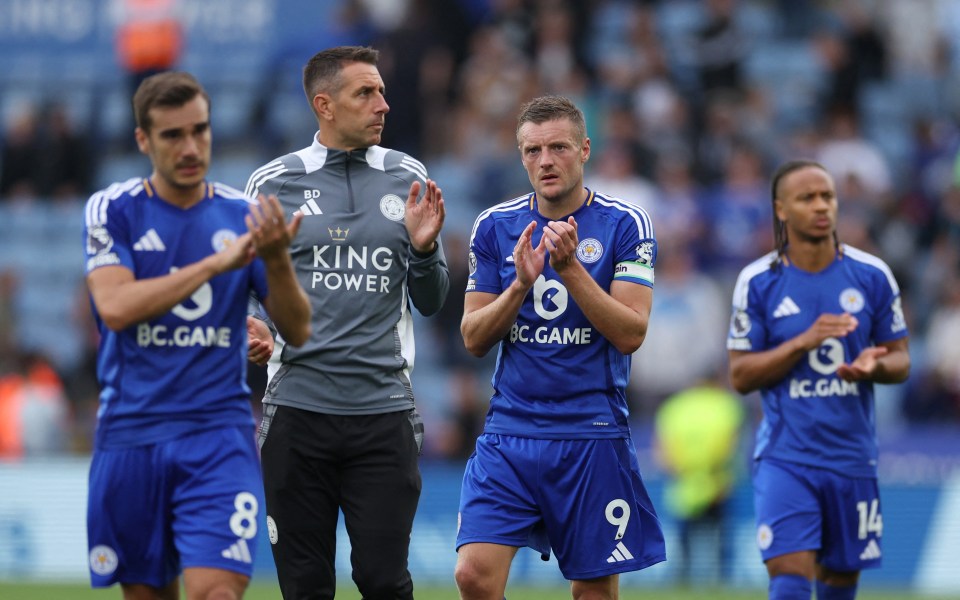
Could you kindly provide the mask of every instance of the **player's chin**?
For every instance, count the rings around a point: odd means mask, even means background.
[[[553,201],[561,198],[562,194],[559,188],[550,186],[539,186],[536,190],[538,199],[541,199],[545,201]]]
[[[174,180],[175,185],[181,188],[186,189],[192,188],[202,184],[205,179],[206,173],[206,169],[199,169],[197,170],[192,170],[188,173],[184,172],[179,172],[175,175]]]

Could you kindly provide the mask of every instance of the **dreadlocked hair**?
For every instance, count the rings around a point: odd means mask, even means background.
[[[811,167],[827,172],[829,171],[820,163],[809,159],[798,159],[789,161],[780,165],[774,173],[771,180],[772,221],[775,247],[777,254],[771,263],[771,268],[778,269],[782,266],[784,257],[788,243],[788,237],[784,222],[777,217],[776,210],[774,205],[779,193],[779,185],[783,178],[792,173],[801,169]],[[833,231],[833,237],[835,248],[839,249],[839,241],[836,230]]]

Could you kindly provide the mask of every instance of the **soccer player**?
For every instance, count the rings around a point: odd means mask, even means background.
[[[853,600],[861,569],[880,567],[883,522],[877,483],[877,451],[873,384],[903,382],[909,374],[908,334],[898,286],[888,266],[879,258],[839,242],[836,230],[838,207],[834,181],[825,168],[814,162],[801,160],[784,163],[772,177],[773,221],[776,249],[743,268],[736,283],[728,342],[730,380],[739,393],[761,390],[764,417],[757,434],[754,456],[754,489],[758,544],[770,578],[770,600],[809,600],[815,578],[818,600]]]
[[[575,598],[617,598],[620,573],[639,570],[665,560],[664,541],[657,515],[642,481],[629,426],[625,392],[632,354],[645,339],[650,312],[657,245],[650,219],[643,208],[583,187],[584,166],[591,153],[582,111],[566,98],[544,95],[522,106],[518,121],[517,136],[521,158],[534,191],[481,212],[474,225],[469,246],[470,270],[461,329],[466,349],[481,357],[499,342],[499,355],[492,381],[494,391],[483,431],[467,464],[461,491],[456,581],[463,600],[502,599],[513,558],[520,547],[530,546],[547,558],[552,549]]]
[[[303,214],[303,227],[290,249],[297,273],[314,306],[311,340],[298,349],[285,345],[282,331],[277,343],[279,361],[271,362],[260,436],[269,529],[281,589],[284,599],[333,599],[336,589],[335,557],[338,514],[342,510],[351,545],[352,576],[362,596],[369,600],[413,598],[413,584],[407,566],[410,536],[421,489],[418,460],[424,427],[416,410],[410,376],[415,361],[411,302],[424,316],[438,312],[449,290],[449,276],[439,237],[445,214],[442,193],[417,159],[378,145],[389,108],[377,66],[379,51],[363,47],[337,47],[318,52],[305,66],[302,85],[320,126],[310,146],[267,163],[251,175],[246,191],[276,194],[286,212]]]
[[[153,165],[151,176],[113,184],[89,198],[85,214],[86,268],[92,307],[101,335],[97,370],[102,392],[90,478],[87,523],[92,586],[105,587],[120,582],[125,599],[178,599],[181,571],[188,599],[240,599],[250,579],[257,537],[257,519],[263,495],[246,372],[248,296],[255,292],[288,342],[301,345],[308,338],[311,307],[294,274],[287,248],[299,225],[299,216],[287,225],[277,198],[261,198],[259,205],[226,185],[205,181],[211,154],[209,98],[198,82],[188,73],[167,72],[145,79],[133,97],[136,143]]]

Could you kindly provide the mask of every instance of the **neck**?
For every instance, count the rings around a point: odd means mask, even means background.
[[[831,264],[837,256],[838,250],[832,237],[823,240],[792,242],[787,246],[785,255],[791,264],[801,270],[809,272],[819,272]]]
[[[357,150],[366,150],[367,147],[355,146],[341,139],[330,139],[330,136],[325,136],[322,129],[318,131],[316,137],[317,141],[323,146],[330,150],[334,150],[346,152],[351,152]]]
[[[538,194],[537,197],[537,208],[539,213],[544,217],[551,220],[557,220],[573,213],[587,200],[588,194],[588,190],[581,185],[563,197],[552,200],[545,199]]]
[[[183,188],[170,185],[162,178],[153,173],[150,178],[150,183],[159,198],[169,203],[181,208],[188,208],[200,202],[205,197],[206,187],[206,182],[202,181],[196,185],[188,188]]]

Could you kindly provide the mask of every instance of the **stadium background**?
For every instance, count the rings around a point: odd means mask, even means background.
[[[299,86],[300,67],[316,50],[341,43],[373,44],[384,51],[382,67],[392,108],[383,144],[417,155],[443,187],[449,213],[443,239],[456,282],[463,282],[465,236],[481,208],[527,190],[512,138],[517,104],[542,91],[568,94],[584,107],[594,148],[587,185],[637,201],[652,213],[662,247],[650,336],[638,355],[630,393],[638,451],[655,501],[665,484],[653,452],[651,419],[663,398],[722,368],[730,289],[738,268],[771,247],[767,178],[779,160],[800,155],[818,158],[834,171],[841,191],[840,237],[890,262],[904,291],[914,365],[909,383],[884,388],[877,399],[884,520],[884,568],[864,576],[864,587],[960,594],[960,576],[953,557],[960,546],[960,200],[956,170],[960,97],[960,2],[953,0],[872,0],[841,2],[806,0],[617,1],[507,0],[181,0],[178,15],[186,34],[178,67],[193,72],[211,92],[215,147],[211,177],[241,188],[252,170],[277,154],[306,146],[315,127]],[[25,146],[41,159],[55,148],[87,173],[62,187],[38,194],[41,185],[0,187],[0,378],[25,383],[26,399],[13,413],[0,395],[5,434],[15,433],[0,462],[0,579],[84,580],[84,489],[97,396],[91,368],[95,347],[83,286],[80,235],[85,195],[113,181],[147,173],[148,163],[130,148],[129,86],[115,52],[116,0],[0,0],[0,115],[3,179],[29,176],[9,170]],[[491,362],[465,358],[458,341],[460,284],[455,283],[447,311],[419,324],[415,385],[428,433],[424,462],[425,488],[412,539],[411,568],[419,583],[451,582],[459,476],[487,396]],[[752,431],[744,434],[741,476],[733,501],[735,562],[728,585],[761,589],[766,579],[755,548],[747,460]],[[556,586],[560,575],[530,552],[520,552],[510,581]],[[677,574],[673,563],[624,578],[624,587],[670,585]],[[713,566],[705,555],[694,570],[697,583],[713,584]],[[271,577],[270,551],[260,548],[258,577]],[[759,416],[757,397],[744,398],[753,425]],[[675,549],[676,527],[664,513],[668,544]],[[347,577],[346,543],[339,552],[339,572]],[[54,378],[35,375],[48,363]]]

